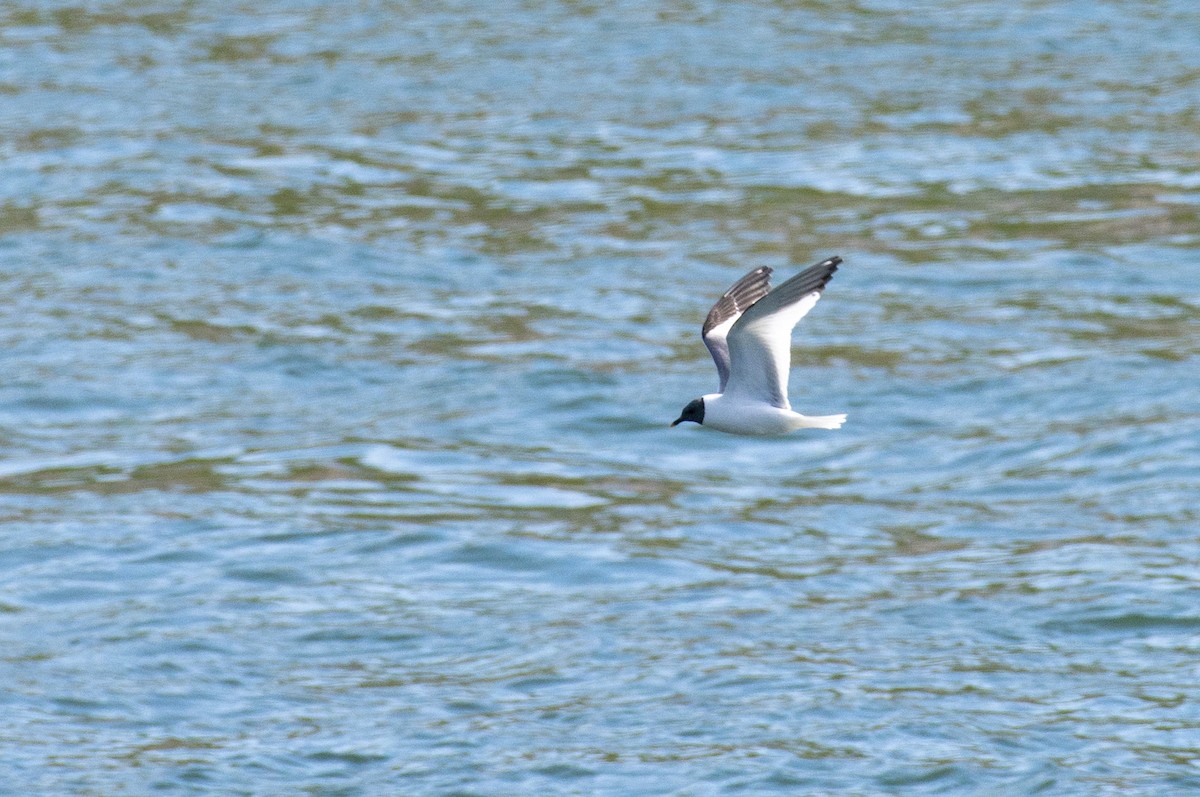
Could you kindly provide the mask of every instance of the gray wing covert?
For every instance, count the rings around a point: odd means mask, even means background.
[[[713,359],[719,374],[719,392],[724,392],[730,371],[730,356],[727,338],[729,330],[745,310],[767,295],[770,290],[769,282],[772,269],[768,267],[760,267],[749,272],[736,282],[714,305],[709,312],[702,328],[702,338]]]

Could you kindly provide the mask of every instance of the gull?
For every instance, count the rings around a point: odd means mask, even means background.
[[[847,415],[807,416],[792,411],[787,395],[792,330],[820,299],[821,293],[843,260],[835,256],[813,265],[772,290],[768,282],[773,269],[761,266],[742,277],[712,307],[702,327],[702,339],[713,357],[719,376],[719,392],[705,395],[688,403],[671,426],[690,421],[727,433],[747,435],[782,435],[802,428],[839,429]]]

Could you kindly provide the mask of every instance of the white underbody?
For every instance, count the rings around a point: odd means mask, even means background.
[[[740,396],[731,396],[720,394],[703,395],[704,407],[703,426],[727,433],[746,435],[781,435],[804,428],[839,429],[846,419],[846,414],[823,416],[804,416],[789,409],[778,407],[763,401],[749,400]]]

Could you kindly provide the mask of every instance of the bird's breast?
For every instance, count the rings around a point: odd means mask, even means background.
[[[797,413],[762,402],[742,400],[718,394],[704,396],[705,406],[705,415],[703,425],[719,431],[745,435],[776,435],[788,433],[799,428],[797,421],[801,417]]]

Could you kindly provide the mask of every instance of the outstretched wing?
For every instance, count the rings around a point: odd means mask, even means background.
[[[737,281],[717,302],[708,313],[702,329],[702,337],[717,367],[720,385],[718,392],[724,392],[730,373],[730,353],[726,338],[730,329],[745,310],[770,292],[769,279],[773,269],[767,267],[760,267],[750,272]]]
[[[750,400],[763,401],[784,409],[791,409],[787,395],[792,329],[813,307],[842,260],[838,257],[832,257],[809,268],[780,285],[745,311],[733,325],[726,338],[730,357],[730,375],[724,393],[731,396],[741,396]]]

